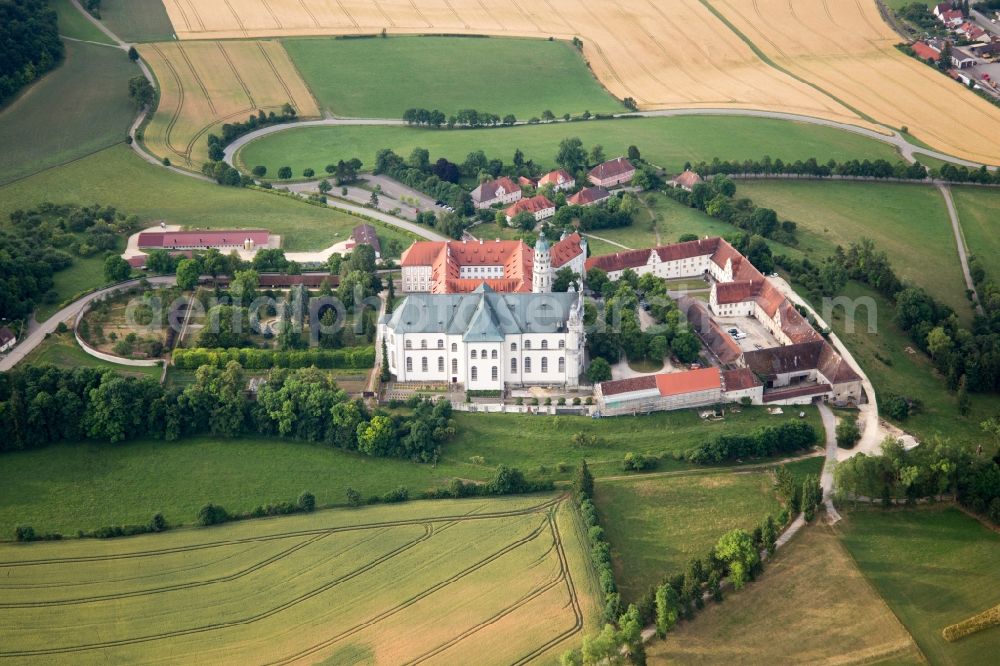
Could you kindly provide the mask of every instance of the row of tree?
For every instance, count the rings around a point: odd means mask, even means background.
[[[252,400],[247,391],[247,377],[241,365],[232,360],[222,369],[204,365],[196,371],[195,381],[184,389],[163,387],[153,379],[121,376],[110,370],[83,368],[64,370],[49,366],[31,366],[0,375],[0,427],[5,434],[0,443],[0,451],[38,448],[54,442],[92,440],[114,443],[140,438],[174,440],[199,434],[232,437],[248,434],[291,438],[325,444],[378,457],[399,457],[421,462],[437,461],[441,445],[455,434],[449,401],[420,402],[407,415],[369,411],[362,401],[353,401],[326,373],[318,369],[272,370]]]
[[[64,57],[64,46],[59,36],[56,13],[45,0],[10,0],[0,4],[0,42],[3,46],[3,56],[0,60],[0,107],[25,86],[40,78],[61,63]]]
[[[776,426],[763,426],[752,432],[744,434],[731,434],[719,435],[687,452],[687,460],[697,464],[716,464],[728,461],[753,457],[767,457],[779,454],[791,454],[807,449],[816,444],[818,437],[816,430],[811,424],[801,420],[790,420]]]
[[[449,117],[439,110],[430,110],[423,108],[408,108],[403,115],[403,120],[410,125],[439,128],[445,126],[450,129],[457,127],[494,127],[499,125],[512,126],[517,122],[514,114],[507,114],[502,117],[494,113],[477,111],[473,109],[464,109]]]
[[[831,159],[824,163],[820,163],[814,158],[789,162],[765,156],[760,160],[731,161],[715,159],[711,163],[702,162],[689,167],[703,177],[720,174],[729,175],[799,175],[822,178],[831,176],[886,179],[891,178],[913,180],[925,180],[928,176],[928,169],[919,163],[911,164],[901,161],[894,164],[882,159],[871,160],[867,159],[861,160],[854,159],[841,162]]]

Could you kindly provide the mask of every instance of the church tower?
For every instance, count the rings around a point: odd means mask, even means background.
[[[534,251],[532,285],[532,291],[535,293],[551,293],[554,276],[551,265],[551,261],[550,248],[545,236],[544,232],[540,232]]]

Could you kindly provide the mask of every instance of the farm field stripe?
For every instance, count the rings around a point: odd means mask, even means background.
[[[256,108],[257,105],[249,88],[237,70],[222,42],[216,42],[219,51],[229,66],[230,69],[236,80],[244,92],[252,108]]]
[[[386,526],[390,527],[431,523],[449,523],[455,521],[485,520],[529,515],[542,512],[564,501],[566,497],[561,495],[534,506],[514,510],[484,513],[470,513],[455,515],[429,517],[370,523],[304,530],[194,544],[194,545],[117,554],[0,562],[0,567],[13,567],[47,565],[76,562],[111,561],[182,552],[188,552],[237,544],[277,540],[291,537],[374,529]]]
[[[270,4],[269,0],[261,0],[263,5],[278,29],[283,29],[284,26],[278,17],[274,12]]]
[[[199,32],[205,32],[206,30],[204,22],[202,18],[191,0],[177,0],[179,5],[182,1],[187,3],[190,10],[194,15],[200,28]]]
[[[334,644],[345,638],[374,625],[444,588],[456,582],[532,541],[536,539],[544,532],[545,520],[527,535],[503,547],[499,550],[446,579],[435,584],[393,607],[347,629],[338,634],[295,654],[274,662],[270,662],[269,666],[277,664],[286,664],[310,655]]]
[[[389,24],[392,27],[397,27],[397,25],[393,19],[389,15],[382,6],[378,0],[372,0],[373,3],[383,17]]]
[[[353,16],[349,13],[343,4],[342,0],[336,0],[337,4],[341,10],[347,17],[352,23],[356,29],[360,30],[360,26]]]
[[[306,3],[305,0],[298,0],[298,3],[309,17],[311,18],[315,27],[320,28],[321,24]]]
[[[14,657],[72,653],[142,643],[217,630],[230,627],[255,623],[295,606],[329,590],[368,571],[425,541],[434,535],[432,525],[426,524],[424,534],[411,541],[348,573],[268,610],[244,618],[219,623],[132,638],[73,646],[69,646],[10,652],[0,652],[0,657]]]
[[[409,3],[413,9],[417,17],[425,23],[425,27],[433,27],[431,23],[420,10],[414,0],[409,0]]]
[[[471,30],[471,26],[461,17],[455,9],[450,0],[444,0],[445,3],[451,11],[457,20],[463,24],[466,29]]]
[[[185,92],[183,84],[177,71],[172,62],[166,56],[157,44],[153,44],[152,48],[159,56],[168,69],[176,84],[177,93],[178,99],[176,109],[171,115],[164,132],[164,145],[176,155],[187,159],[191,152],[183,153],[179,151],[173,146],[171,138],[173,130],[180,116],[185,98]],[[187,150],[190,151],[190,143]]]
[[[741,31],[732,23],[707,0],[698,0],[703,5],[711,12],[745,43],[764,63],[794,79],[816,90],[846,108],[859,117],[874,125],[882,125],[877,120],[806,79],[797,75],[781,66],[775,62]]]
[[[217,112],[213,101],[208,90],[183,47],[181,43],[177,43],[177,50],[188,66],[197,84],[201,90],[208,104],[212,114],[214,116]]]
[[[290,89],[284,79],[279,73],[276,66],[264,47],[262,41],[257,41],[256,43],[260,52],[264,58],[278,82],[287,95],[289,103],[294,103],[293,95]],[[299,72],[300,78],[304,79]]]
[[[226,6],[236,22],[244,36],[244,37],[248,37],[248,33],[242,20],[232,6],[229,0],[224,0]]]

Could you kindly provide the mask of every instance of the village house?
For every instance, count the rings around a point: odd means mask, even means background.
[[[476,208],[483,209],[496,205],[511,204],[521,199],[522,195],[521,187],[505,175],[493,180],[485,181],[472,191],[471,196]]]
[[[346,249],[350,250],[359,245],[368,245],[372,247],[375,252],[376,259],[381,259],[381,252],[380,243],[375,228],[369,224],[363,224],[355,227],[352,231],[350,239],[346,245]]]
[[[974,23],[967,21],[960,26],[956,32],[969,41],[985,43],[989,43],[991,39],[990,35],[984,30]]]
[[[402,291],[410,293],[426,292],[436,294],[469,293],[485,283],[495,292],[504,293],[549,292],[556,272],[568,266],[577,274],[583,275],[587,244],[577,233],[565,235],[556,243],[550,245],[543,232],[533,248],[522,241],[504,240],[452,241],[444,242],[422,241],[415,242],[404,252],[400,260],[402,275]]]
[[[539,188],[550,185],[554,191],[567,190],[573,189],[576,185],[576,180],[566,171],[561,169],[550,172],[542,176],[538,181],[537,185]]]
[[[929,60],[937,63],[941,57],[940,51],[932,46],[922,41],[916,41],[911,46],[914,54],[923,60]]]
[[[963,69],[974,67],[978,62],[977,58],[967,51],[960,47],[953,47],[952,50],[951,61],[953,66],[960,70]]]
[[[965,21],[965,17],[961,10],[953,8],[952,3],[938,3],[933,10],[933,15],[946,26],[952,28],[958,27]]]
[[[512,386],[539,385],[577,387],[583,374],[585,341],[582,293],[497,293],[486,284],[481,284],[470,294],[409,294],[393,312],[379,320],[379,335],[385,343],[389,369],[398,382],[443,383],[463,386],[467,390],[503,390]]]
[[[521,199],[506,209],[505,212],[507,223],[510,224],[515,216],[522,212],[527,212],[532,214],[537,223],[543,220],[554,216],[556,211],[555,204],[550,201],[543,195],[537,195],[526,199]]]
[[[517,183],[522,187],[528,187],[533,188],[537,187],[538,183],[535,179],[529,177],[523,176],[519,176]]]
[[[5,326],[0,329],[0,353],[4,353],[13,348],[17,341],[16,337],[12,330],[8,327]]]
[[[587,206],[599,204],[608,199],[612,194],[602,187],[590,187],[583,189],[567,198],[567,203],[571,205],[580,206]]]
[[[739,401],[746,397],[754,404],[763,404],[763,387],[750,370],[743,368],[721,372],[718,368],[705,368],[672,373],[664,373],[604,382],[596,386],[596,403],[601,416],[631,415],[659,411],[700,408]]]
[[[688,169],[669,182],[673,187],[678,187],[689,192],[694,188],[694,186],[703,182],[702,177],[697,173]]]
[[[618,157],[618,158],[599,164],[588,172],[588,181],[594,185],[606,189],[631,182],[635,174],[635,167],[624,157]]]

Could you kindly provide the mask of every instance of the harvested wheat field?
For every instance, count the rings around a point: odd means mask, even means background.
[[[156,73],[160,89],[160,99],[157,112],[144,134],[144,142],[157,156],[169,158],[174,165],[198,169],[207,158],[207,135],[227,122],[240,122],[260,110],[279,112],[283,104],[291,103],[301,117],[319,116],[317,104],[280,43],[272,41],[207,42],[157,43],[142,45],[138,49]]]
[[[595,588],[586,565],[582,529],[568,501],[558,497],[530,497],[424,502],[330,511],[107,541],[82,540],[0,547],[0,624],[5,628],[0,657],[12,663],[65,661],[130,663],[156,656],[157,663],[463,663],[508,664],[540,659],[549,661],[595,628],[597,612],[590,591]]]
[[[874,0],[827,0],[809,2],[782,0],[707,0],[740,31],[778,65],[817,86],[862,113],[895,128],[907,127],[912,135],[937,149],[966,159],[993,164],[1000,163],[1000,110],[945,76],[900,52],[893,46],[902,40],[881,18]]]
[[[203,6],[188,0],[163,0],[180,39],[204,39],[360,33],[411,33],[485,34],[569,39],[582,36],[585,56],[600,81],[618,98],[633,97],[642,108],[730,107],[771,109],[805,114],[872,127],[837,102],[759,60],[745,43],[697,0],[673,0],[668,9],[652,2],[631,3],[624,0],[542,0],[536,3],[517,0],[503,6],[474,0],[235,0]]]

